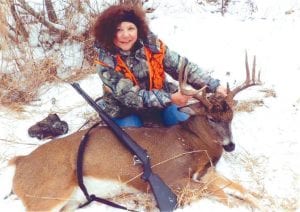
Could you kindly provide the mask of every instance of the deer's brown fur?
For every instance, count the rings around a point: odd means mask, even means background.
[[[216,172],[213,167],[219,160],[223,152],[223,148],[232,151],[234,147],[231,140],[231,133],[230,124],[233,117],[233,96],[229,91],[226,98],[217,96],[205,97],[205,102],[198,98],[196,93],[192,94],[200,101],[180,109],[192,115],[186,122],[172,127],[150,128],[130,128],[124,129],[135,141],[145,149],[151,157],[151,162],[153,169],[172,190],[179,195],[185,189],[187,184],[194,189],[204,189],[211,195],[228,205],[228,196],[223,189],[230,188],[236,191],[249,202],[253,202],[247,196],[247,191],[242,186],[223,177]],[[66,137],[57,139],[42,145],[28,155],[14,158],[11,163],[16,169],[13,181],[13,190],[22,201],[28,211],[47,211],[57,209],[70,209],[72,204],[73,209],[85,200],[78,186],[76,175],[76,161],[78,148],[85,131],[80,131]],[[115,185],[120,185],[130,187],[132,191],[150,192],[150,186],[139,177],[142,172],[141,166],[133,164],[133,156],[117,139],[108,127],[103,126],[92,129],[84,157],[83,172],[86,178],[99,180],[93,182],[91,188],[95,187],[103,182],[111,182]],[[110,197],[114,194],[106,195],[102,193],[100,197]],[[75,200],[77,192],[82,195]],[[123,192],[121,188],[115,194]],[[101,188],[96,191],[101,193]],[[249,88],[249,82],[245,85]]]
[[[13,162],[16,166],[16,171],[14,179],[14,191],[22,200],[25,206],[29,210],[48,210],[60,204],[64,200],[70,198],[74,190],[77,186],[76,173],[76,162],[77,152],[81,138],[85,131],[82,131],[63,138],[52,141],[41,146],[27,156],[16,157]],[[134,128],[126,130],[140,145],[146,149],[151,157],[152,165],[159,164],[152,169],[172,188],[177,190],[177,186],[176,181],[188,177],[191,170],[200,170],[204,173],[211,163],[216,163],[219,159],[222,153],[222,146],[215,142],[207,142],[207,140],[213,139],[209,132],[211,129],[203,130],[199,136],[193,132],[181,129],[187,126],[177,126],[170,128],[157,128],[153,129],[149,128],[140,129]],[[128,185],[145,192],[149,189],[147,183],[139,178],[131,180],[142,172],[141,167],[133,165],[133,158],[131,153],[125,149],[107,127],[98,127],[92,131],[89,143],[86,150],[84,161],[84,170],[85,176],[122,182],[130,181]],[[196,150],[200,150],[199,152],[184,154]]]

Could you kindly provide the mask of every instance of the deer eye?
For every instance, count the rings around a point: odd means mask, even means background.
[[[207,116],[208,122],[213,124],[219,122],[211,116]]]
[[[214,105],[211,110],[213,112],[219,112],[223,109],[219,106],[221,105]]]
[[[229,108],[229,107],[227,103],[225,102],[222,103],[222,108],[224,112],[230,109]]]

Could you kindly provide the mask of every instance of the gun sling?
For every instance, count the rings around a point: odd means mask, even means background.
[[[97,197],[93,194],[90,195],[87,190],[86,186],[84,185],[83,178],[83,160],[84,156],[85,148],[87,144],[89,139],[89,135],[92,129],[93,129],[99,125],[99,122],[97,122],[89,128],[87,132],[84,134],[81,140],[81,142],[78,149],[77,158],[77,176],[78,184],[80,188],[84,194],[87,200],[87,202],[79,206],[79,208],[82,208],[86,206],[92,202],[95,201],[108,205],[112,207],[129,211],[135,212],[135,210],[131,210],[125,207],[105,199],[98,197]]]
[[[177,197],[171,190],[162,180],[159,176],[152,172],[150,161],[150,158],[146,152],[146,150],[142,149],[131,137],[106,114],[95,101],[82,90],[78,83],[71,83],[71,85],[89,104],[91,106],[97,111],[99,115],[102,119],[111,129],[115,134],[124,146],[128,148],[132,153],[137,156],[142,163],[144,171],[142,178],[146,181],[148,181],[152,189],[153,194],[157,203],[158,207],[161,211],[172,211],[176,208],[177,204]],[[86,195],[87,198],[91,196]]]

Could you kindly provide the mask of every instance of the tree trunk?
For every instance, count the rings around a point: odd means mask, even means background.
[[[55,11],[51,0],[44,0],[46,8],[47,13],[49,20],[50,21],[54,23],[58,23],[58,21],[57,16]]]
[[[10,1],[10,8],[11,12],[16,24],[16,28],[15,30],[17,35],[20,35],[27,41],[29,37],[29,35],[27,31],[24,26],[24,24],[20,18],[17,12],[15,5],[13,1]]]

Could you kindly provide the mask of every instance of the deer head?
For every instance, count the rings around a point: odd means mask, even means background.
[[[209,94],[206,93],[206,86],[205,86],[198,90],[194,89],[187,85],[187,74],[184,70],[180,71],[179,76],[179,84],[181,92],[186,95],[191,96],[198,101],[189,105],[183,107],[179,109],[181,111],[190,114],[190,115],[205,116],[209,125],[215,129],[221,139],[221,143],[225,151],[231,152],[235,149],[235,145],[232,140],[231,122],[233,118],[234,107],[235,103],[234,98],[237,93],[251,86],[257,85],[261,85],[260,76],[260,72],[256,78],[256,58],[254,55],[252,70],[252,74],[250,79],[250,73],[248,61],[247,52],[245,54],[246,80],[241,84],[237,86],[231,91],[227,83],[227,95],[223,96],[217,93]]]

